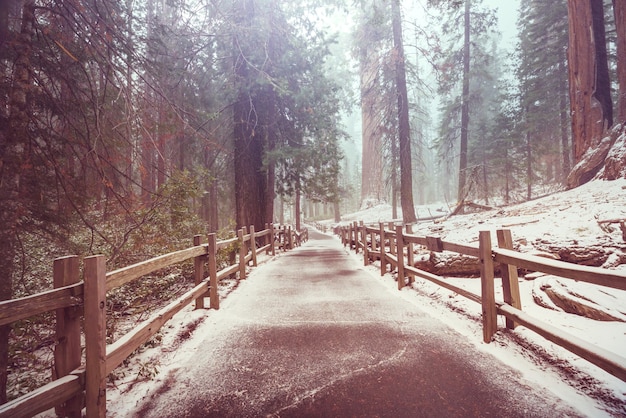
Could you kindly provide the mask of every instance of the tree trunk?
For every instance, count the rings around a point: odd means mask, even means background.
[[[144,132],[142,136],[141,153],[141,170],[140,168],[141,177],[142,201],[145,206],[149,206],[151,197],[155,190],[155,179],[153,165],[154,154],[153,149],[153,143],[148,133]]]
[[[459,167],[458,201],[460,205],[467,196],[464,196],[467,178],[467,159],[468,147],[469,125],[469,106],[470,84],[470,34],[471,24],[470,20],[471,0],[465,0],[464,25],[463,71],[461,120],[460,156]]]
[[[265,201],[265,179],[262,172],[263,168],[263,145],[259,136],[255,135],[255,127],[259,122],[254,112],[255,107],[247,93],[242,92],[234,106],[234,137],[235,194],[236,216],[236,225],[237,229],[247,226],[253,225],[257,228],[262,228],[266,210]],[[237,73],[241,75],[241,68]]]
[[[506,205],[508,205],[510,201],[510,187],[512,174],[510,158],[509,151],[508,147],[505,147],[504,153],[505,167],[505,193],[504,200]]]
[[[300,231],[301,229],[301,194],[300,187],[299,184],[296,188],[295,195],[295,203],[294,207],[295,225],[296,231]]]
[[[618,103],[618,111],[616,115],[616,123],[626,123],[626,2],[622,0],[613,0],[613,6],[615,19],[617,39],[617,79],[619,84]]]
[[[532,181],[533,177],[532,166],[532,149],[531,134],[527,129],[526,136],[526,166],[527,188],[527,200],[531,200],[532,196]]]
[[[608,61],[605,27],[604,0],[591,0],[591,5],[593,20],[593,32],[596,57],[596,76],[594,97],[600,102],[602,110],[604,132],[613,125],[613,106],[611,92],[611,86]]]
[[[561,146],[562,169],[559,181],[563,184],[565,184],[568,175],[571,170],[571,148],[569,144],[569,138],[567,124],[567,106],[566,99],[567,89],[565,76],[567,76],[563,64],[559,61],[559,73],[563,73],[563,77],[559,77],[559,103]]]
[[[488,172],[487,171],[488,163],[485,140],[483,136],[482,143],[482,173],[483,189],[484,187],[483,193],[484,197],[485,205],[489,205],[489,195]]]
[[[217,232],[219,229],[219,210],[218,203],[219,199],[218,192],[218,182],[217,178],[213,178],[209,186],[207,208],[207,221],[208,227],[210,232]]]
[[[408,96],[406,82],[406,77],[405,60],[403,47],[400,4],[399,0],[392,0],[392,22],[394,45],[396,54],[395,58],[396,62],[396,84],[398,100],[398,124],[400,163],[400,197],[404,224],[417,222],[413,198],[412,173],[412,157],[411,146]]]
[[[578,164],[589,149],[597,147],[602,139],[606,129],[612,125],[612,107],[606,50],[603,5],[602,0],[568,1],[569,27],[569,42],[568,55],[570,90],[570,105],[572,117],[572,138],[574,153],[574,162]],[[568,179],[568,187],[575,187],[592,178],[592,174],[598,171],[599,166],[585,167],[589,175],[579,173],[574,179],[571,175]]]
[[[266,150],[265,140],[268,136],[267,131],[269,124],[269,120],[267,116],[274,109],[267,109],[274,106],[274,93],[271,86],[264,86],[252,93],[249,91],[250,79],[254,77],[253,70],[249,67],[248,60],[253,54],[248,50],[254,47],[246,44],[246,39],[238,39],[236,33],[233,48],[238,52],[235,56],[234,71],[240,90],[234,106],[234,156],[236,223],[237,228],[254,225],[256,230],[262,230],[265,224],[267,212],[274,209],[268,209],[268,178],[263,162]],[[254,20],[255,10],[253,0],[238,0],[236,12],[240,20],[238,24],[244,28],[249,28]]]
[[[28,163],[25,159],[29,141],[29,124],[31,112],[29,108],[28,97],[32,82],[31,65],[32,43],[34,34],[35,0],[25,0],[22,9],[20,33],[17,38],[15,48],[16,53],[13,69],[13,83],[8,100],[8,126],[2,127],[0,142],[0,218],[0,286],[0,300],[12,299],[13,289],[14,256],[15,254],[16,238],[19,233],[20,216],[26,216],[23,199],[30,197],[23,195],[29,191],[21,190],[21,172]],[[11,330],[11,326],[1,326],[0,331],[0,403],[5,403],[7,399],[8,339]]]
[[[398,146],[398,142],[396,137],[391,137],[391,161],[390,165],[391,195],[392,219],[398,219],[398,203],[397,199],[398,195],[398,177],[397,179],[399,157]]]
[[[377,203],[383,200],[383,188],[382,145],[381,140],[382,136],[377,134],[379,113],[378,98],[378,51],[369,49],[363,48],[360,57],[360,82],[362,125],[362,136],[361,205],[368,200],[373,200]]]

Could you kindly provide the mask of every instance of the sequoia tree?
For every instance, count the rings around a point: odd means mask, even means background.
[[[381,62],[385,45],[387,22],[383,7],[380,3],[363,0],[361,4],[356,36],[357,50],[357,56],[360,68],[360,100],[362,124],[362,156],[361,179],[361,205],[376,204],[385,200],[383,162],[384,134],[384,104],[381,99],[383,98]]]
[[[399,0],[392,0],[391,5],[393,35],[395,51],[394,55],[397,98],[399,159],[400,163],[400,197],[404,223],[414,223],[417,219],[415,214],[415,210],[413,197],[412,174],[412,166],[411,139],[409,115],[409,105],[406,81],[405,59],[403,45],[401,12],[400,7]]]
[[[613,124],[613,110],[607,53],[604,16],[604,0],[568,1],[569,29],[569,45],[568,54],[573,146],[576,165],[568,177],[568,187],[575,187],[591,179],[602,167],[605,159],[615,139],[606,136],[608,130]],[[618,6],[616,10],[617,18],[622,8]],[[619,26],[623,26],[623,22],[615,22]],[[618,62],[624,60],[618,56]]]

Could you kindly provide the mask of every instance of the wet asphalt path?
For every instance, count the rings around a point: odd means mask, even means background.
[[[336,239],[312,231],[308,243],[257,268],[254,272],[209,319],[215,323],[216,332],[200,344],[192,356],[179,361],[179,369],[164,379],[161,386],[135,415],[143,417],[425,417],[487,417],[576,416],[565,403],[527,385],[516,372],[476,348],[438,320],[429,316],[382,284],[379,279],[354,263]]]

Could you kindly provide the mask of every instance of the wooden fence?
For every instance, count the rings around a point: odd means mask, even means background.
[[[54,260],[53,273],[54,289],[27,297],[0,302],[0,327],[47,311],[56,311],[56,327],[53,381],[19,398],[0,406],[0,418],[30,417],[54,407],[59,416],[80,417],[84,407],[87,417],[104,417],[106,412],[106,377],[139,347],[153,337],[168,320],[194,300],[196,309],[204,308],[205,296],[209,296],[209,308],[219,310],[218,281],[238,272],[240,279],[246,278],[246,265],[257,266],[257,254],[264,252],[274,255],[277,248],[290,249],[308,239],[307,231],[297,232],[289,227],[277,228],[267,224],[265,230],[256,233],[253,227],[240,229],[236,238],[217,242],[216,234],[208,234],[208,243],[202,243],[202,236],[195,236],[191,247],[109,272],[105,271],[105,256],[99,255],[84,258],[83,279],[80,279],[80,263],[77,255]],[[106,345],[106,293],[158,270],[192,259],[194,263],[194,287],[113,343]],[[239,253],[235,263],[217,272],[217,251],[239,242]],[[82,364],[81,321],[84,329],[85,364]],[[257,249],[257,242],[264,244]]]
[[[622,380],[626,382],[626,358],[592,344],[529,315],[522,311],[518,279],[518,268],[536,271],[621,290],[626,290],[626,273],[595,267],[581,266],[569,263],[521,253],[513,250],[513,242],[510,230],[504,229],[496,231],[498,247],[492,247],[491,232],[479,231],[479,246],[464,245],[444,241],[437,237],[422,237],[412,234],[411,227],[381,223],[377,226],[368,226],[355,222],[338,230],[344,245],[358,252],[362,250],[365,266],[376,260],[380,260],[381,275],[386,274],[388,265],[396,268],[399,289],[413,282],[415,277],[423,278],[482,305],[483,341],[488,344],[497,331],[497,314],[505,316],[507,328],[512,329],[521,324],[552,342],[585,359]],[[416,244],[434,252],[450,251],[474,257],[479,261],[481,280],[481,296],[455,286],[441,277],[414,267],[414,248]],[[494,268],[498,264],[502,277],[503,301],[495,301]]]

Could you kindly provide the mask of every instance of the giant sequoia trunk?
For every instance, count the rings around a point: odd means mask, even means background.
[[[250,31],[235,35],[234,46],[236,53],[234,65],[234,72],[239,90],[237,99],[234,105],[234,155],[236,220],[237,228],[254,225],[256,230],[262,230],[267,222],[271,222],[273,216],[274,174],[272,163],[264,164],[264,159],[273,142],[273,128],[276,118],[276,93],[270,84],[259,85],[255,82],[258,70],[251,64],[260,47],[266,48],[266,53],[273,54],[271,34],[263,33],[264,39],[259,39],[259,33]],[[254,0],[238,0],[236,12],[239,18],[239,28],[252,29],[256,5]],[[266,64],[263,70],[271,74],[271,64]]]
[[[373,201],[377,203],[383,200],[383,177],[382,154],[382,136],[378,130],[380,114],[378,80],[378,52],[375,47],[369,46],[362,49],[360,56],[360,80],[362,127],[362,158],[361,203],[363,204],[368,201]]]
[[[254,225],[256,230],[262,230],[266,221],[271,221],[266,218],[267,204],[267,174],[263,165],[263,158],[265,151],[262,135],[257,135],[255,128],[260,122],[254,112],[256,104],[260,102],[253,99],[245,92],[240,94],[240,96],[234,106],[234,137],[235,200],[236,210],[236,222],[237,228]]]
[[[408,108],[409,106],[406,79],[405,60],[403,46],[400,5],[398,0],[392,0],[392,23],[395,53],[395,60],[396,84],[398,100],[398,121],[400,172],[400,197],[404,223],[412,223],[416,222],[416,218],[413,198],[412,175],[412,159],[409,114]]]
[[[563,63],[559,60],[559,73],[564,76],[559,77],[559,103],[560,129],[561,143],[562,171],[559,175],[559,181],[564,184],[571,169],[571,148],[569,144],[569,132],[567,120],[567,105],[566,94],[567,88],[566,84],[567,80],[566,78],[567,74]]]
[[[569,41],[568,56],[570,87],[570,103],[572,118],[572,135],[574,154],[574,160],[577,165],[568,178],[568,187],[575,187],[591,179],[600,169],[608,150],[594,151],[600,144],[606,131],[612,124],[613,120],[604,23],[603,0],[568,1],[569,27]],[[597,155],[599,151],[603,155]]]

